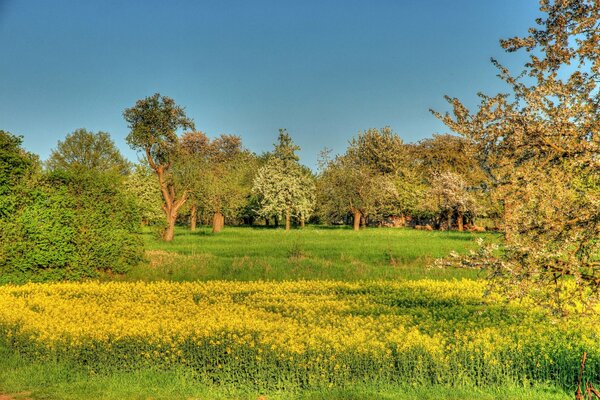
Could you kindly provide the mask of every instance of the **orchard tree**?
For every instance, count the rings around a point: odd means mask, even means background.
[[[203,132],[199,131],[191,131],[184,133],[180,139],[180,147],[181,153],[176,162],[177,178],[188,191],[189,201],[190,225],[190,230],[195,232],[198,216],[198,209],[202,202],[206,197],[208,186],[211,153],[212,153],[210,138]]]
[[[319,176],[318,183],[318,203],[322,214],[330,220],[343,219],[350,213],[353,218],[353,230],[358,231],[362,222],[369,216],[380,215],[384,209],[395,201],[398,193],[392,179],[388,176],[382,175],[367,165],[357,163],[355,158],[346,154],[329,161]]]
[[[162,201],[162,194],[159,188],[156,184],[156,180],[154,172],[146,163],[134,165],[132,171],[125,179],[125,190],[134,200],[139,211],[142,225],[147,225],[158,222],[163,218]]]
[[[251,193],[253,179],[256,173],[255,166],[255,160],[252,154],[243,148],[240,137],[232,135],[222,135],[212,141],[212,154],[208,178],[206,196],[204,200],[205,208],[213,212],[213,232],[218,232],[224,228],[225,216],[234,217],[241,210]]]
[[[181,139],[181,148],[183,156],[179,160],[177,165],[181,178],[189,189],[190,195],[190,227],[194,231],[198,212],[198,208],[211,215],[213,232],[218,232],[223,229],[225,216],[234,217],[243,206],[250,194],[252,182],[255,172],[255,161],[253,155],[242,146],[241,137],[223,134],[212,140],[201,132],[186,132]]]
[[[46,163],[50,170],[55,170],[59,169],[68,170],[94,170],[104,172],[112,172],[122,175],[129,173],[130,165],[128,161],[124,158],[116,147],[109,134],[101,131],[96,133],[88,131],[84,129],[77,129],[72,133],[67,135],[63,141],[59,141],[56,149],[53,149],[49,158]]]
[[[476,111],[472,112],[456,98],[447,98],[453,108],[453,114],[436,114],[449,127],[475,144],[478,160],[492,181],[495,194],[502,204],[505,234],[505,248],[499,259],[493,252],[482,249],[481,258],[461,260],[465,265],[484,265],[491,269],[492,276],[504,278],[509,282],[514,294],[533,293],[563,309],[566,299],[597,300],[600,290],[600,160],[600,36],[597,31],[600,20],[600,2],[590,0],[552,1],[542,0],[540,9],[544,14],[526,36],[501,41],[502,47],[510,52],[524,50],[530,55],[522,73],[516,76],[495,60],[501,78],[512,88],[512,93],[489,96],[481,94],[481,103]]]
[[[129,145],[135,150],[143,151],[150,167],[154,170],[158,179],[158,183],[163,197],[164,203],[162,207],[166,218],[167,226],[162,236],[164,241],[171,241],[174,236],[174,228],[179,210],[187,200],[189,192],[186,188],[179,187],[174,179],[171,168],[180,155],[180,143],[177,134],[178,129],[194,129],[193,121],[187,117],[183,108],[175,104],[173,99],[157,94],[138,101],[134,107],[126,109],[123,114],[131,131],[126,139]]]
[[[259,214],[266,218],[283,215],[285,219],[285,231],[291,230],[291,216],[299,217],[303,226],[305,220],[314,209],[315,197],[315,185],[311,174],[298,163],[299,157],[294,153],[299,149],[285,130],[281,129],[278,138],[273,154],[268,160],[264,166],[259,169],[253,182],[253,192],[259,196]]]
[[[447,219],[447,229],[450,230],[453,224],[453,217],[456,217],[456,224],[458,231],[463,231],[465,214],[469,213],[473,215],[476,214],[476,202],[475,198],[468,190],[465,180],[459,175],[452,172],[446,171],[434,175],[431,183],[431,187],[427,193],[426,199],[426,203],[430,205],[433,211],[439,215],[445,215]]]

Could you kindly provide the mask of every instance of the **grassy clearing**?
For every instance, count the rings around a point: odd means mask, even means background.
[[[178,229],[174,241],[170,243],[158,241],[155,234],[148,229],[144,234],[149,264],[141,264],[124,276],[109,279],[153,281],[158,280],[191,281],[196,280],[234,280],[238,281],[269,280],[325,279],[347,281],[374,279],[431,279],[476,278],[478,274],[472,271],[431,269],[427,268],[435,258],[446,256],[452,251],[464,252],[475,247],[475,239],[482,236],[489,238],[494,236],[468,233],[416,231],[412,229],[367,229],[357,233],[345,228],[309,227],[305,229],[286,232],[281,229],[228,227],[220,234],[212,234],[206,226],[193,233],[183,228]]]

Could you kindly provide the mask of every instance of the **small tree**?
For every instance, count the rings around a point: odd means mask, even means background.
[[[133,149],[143,151],[150,166],[156,174],[161,192],[164,200],[163,209],[166,218],[167,226],[162,236],[164,241],[171,241],[174,236],[174,228],[179,210],[188,198],[188,190],[181,187],[176,187],[176,183],[170,170],[180,153],[179,141],[177,134],[177,129],[194,129],[194,122],[186,116],[183,108],[177,106],[173,100],[158,93],[152,96],[137,101],[134,107],[126,109],[123,114],[131,130],[126,140]]]

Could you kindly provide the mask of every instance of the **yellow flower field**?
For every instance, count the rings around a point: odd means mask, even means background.
[[[483,297],[484,283],[470,280],[452,281],[419,280],[397,282],[381,281],[350,283],[327,281],[274,282],[136,283],[58,283],[0,287],[0,340],[29,357],[75,361],[94,370],[148,366],[163,368],[184,366],[197,372],[200,378],[220,382],[242,382],[272,387],[341,385],[365,381],[486,385],[538,381],[570,386],[576,379],[582,351],[588,351],[588,373],[597,378],[600,374],[600,327],[589,317],[566,321],[551,320],[540,310],[528,310],[517,304],[504,305],[500,301]]]

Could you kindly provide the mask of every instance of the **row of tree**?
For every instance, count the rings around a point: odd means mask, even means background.
[[[454,225],[462,231],[464,221],[472,221],[478,215],[492,215],[495,211],[491,205],[486,176],[478,165],[472,144],[456,135],[438,135],[415,144],[406,144],[389,127],[362,132],[352,139],[345,154],[331,158],[328,151],[323,151],[317,175],[300,163],[297,153],[299,148],[282,128],[272,151],[258,156],[246,150],[238,136],[224,135],[211,140],[203,132],[195,131],[193,122],[172,99],[156,94],[138,102],[123,113],[131,129],[127,142],[144,155],[144,163],[154,172],[156,187],[148,183],[149,174],[143,165],[137,167],[130,180],[130,190],[138,195],[145,221],[157,221],[157,200],[148,201],[160,191],[166,226],[162,238],[168,241],[173,239],[175,223],[184,215],[189,218],[191,229],[195,229],[197,218],[212,219],[213,232],[221,231],[225,221],[253,223],[259,217],[266,223],[284,221],[287,230],[295,220],[302,228],[310,218],[326,223],[343,223],[352,218],[355,230],[363,223],[380,224],[390,217],[399,217],[401,221],[424,220],[439,228],[451,229]],[[191,129],[178,137],[177,130]]]

